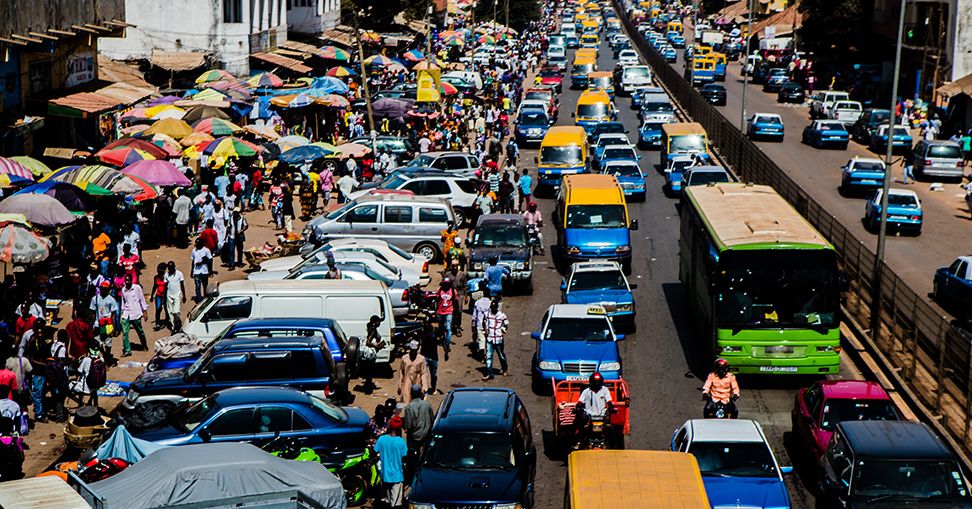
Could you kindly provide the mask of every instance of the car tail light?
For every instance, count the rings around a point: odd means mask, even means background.
[[[957,162],[956,166],[961,168],[966,166],[966,165],[965,161],[960,161],[958,162]]]
[[[330,382],[325,386],[324,390],[324,394],[326,399],[330,400],[331,397],[333,393]]]
[[[407,303],[409,301],[408,294],[409,293],[408,289],[404,290],[403,291],[402,296],[402,300]]]
[[[921,218],[921,216],[914,215],[909,217],[911,218],[909,219],[914,220],[920,220]]]
[[[429,261],[427,260],[426,260],[423,265],[422,271],[423,273],[428,272],[429,265]]]
[[[929,166],[933,164],[934,163],[930,160],[924,160],[924,165]]]

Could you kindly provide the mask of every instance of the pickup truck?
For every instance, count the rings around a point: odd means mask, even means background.
[[[827,110],[827,114],[828,118],[842,122],[847,127],[851,126],[862,116],[863,108],[861,103],[856,101],[835,101]]]
[[[846,101],[850,100],[848,93],[839,91],[820,91],[813,94],[810,106],[810,115],[811,119],[824,118],[828,118],[827,112],[834,103],[838,101]]]
[[[934,276],[932,297],[944,306],[951,308],[958,317],[968,317],[972,308],[972,254],[958,257],[950,266],[938,268]]]

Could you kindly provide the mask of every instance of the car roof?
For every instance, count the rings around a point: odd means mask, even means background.
[[[467,180],[469,178],[458,175],[454,173],[438,169],[434,169],[429,171],[413,172],[407,172],[403,174],[403,177],[413,180],[428,178],[445,178],[455,180]]]
[[[770,117],[779,119],[782,117],[778,114],[774,113],[768,113],[758,112],[753,115],[758,118],[759,117]]]
[[[852,399],[890,400],[890,397],[881,385],[873,381],[855,380],[825,380],[818,383],[825,398]]]
[[[600,272],[607,271],[616,271],[621,270],[621,266],[617,262],[611,261],[591,261],[587,262],[576,262],[572,264],[571,269],[572,272],[592,272],[596,271]]]
[[[467,155],[472,156],[472,154],[466,152],[456,151],[431,151],[418,155],[424,155],[432,157],[437,157],[447,155]]]
[[[449,205],[449,202],[443,198],[437,198],[426,196],[407,195],[397,194],[366,194],[355,199],[354,201],[361,203],[386,202],[400,202],[432,204]]]
[[[607,141],[614,139],[623,139],[630,144],[628,137],[626,133],[621,133],[616,132],[612,133],[605,133],[601,135],[598,139],[598,144],[602,144],[602,140]],[[605,146],[608,145],[604,142]]]
[[[248,319],[240,320],[234,323],[231,328],[232,331],[282,329],[290,328],[299,329],[309,328],[318,329],[328,329],[334,326],[336,320],[324,318],[295,318],[268,318]]]
[[[850,160],[849,163],[863,162],[870,163],[879,163],[883,165],[885,163],[881,159],[868,157],[856,157],[856,156]]]
[[[745,442],[766,443],[761,427],[755,421],[747,419],[691,419],[687,423],[692,430],[692,442]]]
[[[604,148],[605,151],[609,149],[621,149],[628,148],[632,150],[634,150],[634,146],[629,143],[624,143],[626,144],[613,144],[605,145]]]
[[[602,314],[592,314],[588,313],[588,309],[593,306],[585,304],[554,304],[549,307],[548,311],[551,317],[566,318],[582,318],[586,319],[591,318],[602,318],[607,319],[607,316]]]
[[[909,190],[891,188],[887,191],[889,191],[889,195],[908,196],[917,199],[918,197],[917,193],[913,191]]]
[[[854,452],[856,458],[889,459],[954,459],[951,453],[932,431],[922,423],[911,421],[872,421],[845,421],[838,424],[838,428]]]
[[[517,397],[516,393],[511,389],[499,388],[460,388],[451,390],[440,410],[433,429],[434,432],[462,431],[498,431],[505,432],[511,430]]]
[[[249,336],[225,338],[216,343],[213,349],[220,352],[231,350],[256,351],[293,349],[298,348],[319,348],[325,344],[325,338],[320,334],[305,336],[292,335],[294,336],[271,337]],[[280,327],[276,330],[288,329],[292,327]],[[245,331],[233,329],[234,333]]]
[[[689,167],[689,171],[699,173],[703,172],[724,173],[728,173],[726,169],[720,166],[710,165],[698,165],[690,168]]]
[[[602,163],[605,168],[613,166],[639,166],[636,160],[630,159],[617,159],[613,160],[606,161]]]
[[[304,403],[308,401],[309,395],[302,391],[281,387],[236,387],[222,390],[216,393],[216,399],[221,406],[268,403]]]
[[[477,226],[487,223],[514,222],[517,223],[524,223],[524,218],[518,214],[493,214],[485,214],[480,216],[477,220]]]

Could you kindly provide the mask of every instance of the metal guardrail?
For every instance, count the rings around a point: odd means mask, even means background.
[[[656,79],[663,84],[689,117],[705,127],[711,144],[717,148],[722,159],[732,166],[740,180],[771,186],[833,244],[838,254],[841,267],[851,282],[843,296],[845,314],[855,324],[870,324],[873,310],[879,310],[879,333],[873,342],[864,333],[866,344],[886,363],[894,382],[931,416],[933,424],[965,458],[972,457],[972,346],[972,335],[956,327],[922,296],[909,287],[890,266],[882,265],[880,303],[874,306],[877,261],[876,254],[826,210],[739,130],[737,126],[704,100],[695,88],[657,53],[637,32],[618,0],[614,0],[615,7],[633,41],[654,71]]]

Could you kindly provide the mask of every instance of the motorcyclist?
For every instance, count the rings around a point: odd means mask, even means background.
[[[703,397],[705,401],[704,414],[707,417],[715,414],[717,402],[725,405],[726,416],[731,419],[737,418],[738,412],[734,402],[740,398],[740,389],[734,374],[729,372],[729,362],[723,358],[719,358],[714,361],[713,371],[708,375],[703,387]]]
[[[531,201],[528,206],[528,209],[522,214],[531,234],[535,236],[536,240],[535,248],[539,250],[539,254],[542,256],[544,252],[543,238],[542,236],[541,229],[543,225],[543,220],[541,212],[538,209],[537,203]]]
[[[577,417],[585,430],[591,421],[596,420],[605,420],[612,401],[611,391],[604,384],[604,378],[599,372],[595,372],[589,378],[589,385],[581,393],[577,402],[577,407],[584,412]]]

